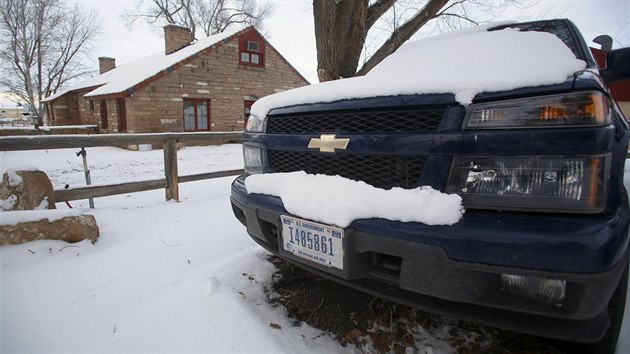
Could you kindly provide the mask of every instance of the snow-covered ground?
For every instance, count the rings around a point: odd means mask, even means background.
[[[0,247],[0,353],[20,352],[204,352],[353,353],[355,348],[342,346],[328,335],[307,326],[295,327],[282,307],[274,307],[266,302],[275,268],[266,259],[267,253],[249,239],[244,229],[233,216],[229,203],[229,187],[233,177],[180,184],[181,203],[164,202],[164,191],[160,190],[95,199],[95,210],[87,209],[87,201],[70,202],[73,206],[96,217],[101,233],[98,243],[83,242],[71,245],[57,241],[38,241],[21,245]],[[138,152],[112,148],[88,148],[88,157],[93,183],[100,184],[163,178],[163,156],[161,150]],[[82,163],[75,150],[56,150],[0,153],[0,170],[21,166],[37,166],[50,176],[55,187],[84,185]],[[243,165],[240,145],[226,145],[218,147],[188,147],[179,151],[180,175],[239,168]],[[422,352],[427,349],[434,353],[448,353],[453,351],[448,337],[426,332],[426,340],[417,340],[416,347]],[[630,353],[627,320],[618,353]],[[68,208],[63,202],[57,208]]]
[[[71,245],[55,241],[40,241],[14,246],[3,246],[0,250],[2,273],[0,280],[0,352],[240,352],[342,352],[346,350],[328,336],[320,336],[321,332],[304,326],[296,328],[281,309],[272,307],[265,301],[275,267],[265,260],[266,253],[248,238],[242,225],[233,217],[229,203],[230,177],[180,184],[181,203],[165,203],[163,190],[95,199],[96,209],[83,211],[96,217],[101,233],[98,243],[83,242]],[[163,151],[135,152],[112,148],[90,148],[87,153],[94,183],[110,183],[163,177]],[[82,163],[73,150],[59,150],[1,153],[1,169],[24,165],[35,165],[48,173],[56,187],[84,185]],[[179,151],[180,175],[239,168],[243,165],[240,145],[226,145],[219,147],[188,147]],[[75,208],[87,208],[87,201],[71,202]],[[271,323],[280,325],[281,329],[270,327]],[[67,208],[63,202],[57,208]]]

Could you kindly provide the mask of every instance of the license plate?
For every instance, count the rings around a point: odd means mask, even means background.
[[[344,233],[343,229],[282,215],[281,218],[283,227],[282,230],[282,242],[284,250],[290,252],[294,255],[311,261],[320,264],[340,269],[343,269],[343,241]]]

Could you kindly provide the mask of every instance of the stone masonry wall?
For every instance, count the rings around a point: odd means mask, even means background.
[[[95,120],[95,113],[99,113],[96,110],[96,105],[94,105],[94,112],[90,108],[90,101],[82,96],[90,90],[84,91],[78,93],[78,114],[80,122],[76,124],[87,125],[99,125],[98,120]]]
[[[100,57],[98,58],[99,64],[99,74],[102,74],[115,68],[116,67],[115,60],[114,58],[106,57]]]
[[[174,52],[190,44],[193,40],[191,32],[189,28],[179,26],[172,24],[170,24],[163,27],[165,40],[165,54],[169,54]]]
[[[80,124],[78,118],[78,114],[79,110],[78,105],[78,97],[76,93],[69,93],[53,101],[54,117],[53,125],[75,125]]]
[[[91,125],[98,124],[98,120],[94,120],[94,114],[90,111],[89,101],[82,96],[90,90],[82,90],[84,91],[72,92],[64,95],[53,101],[52,104],[54,111],[54,118],[53,125]]]
[[[243,113],[245,100],[253,100],[267,95],[308,84],[268,45],[266,51],[265,68],[239,65],[238,39],[235,39],[226,44],[222,44],[184,65],[178,67],[174,71],[138,90],[126,101],[128,132],[180,132],[184,130],[183,121],[183,102],[185,98],[210,99],[210,131],[233,131],[242,130],[244,121]],[[115,101],[108,101],[108,113],[115,113]],[[110,132],[115,120],[114,116],[114,122],[110,121]]]
[[[116,99],[110,99],[108,100],[94,100],[94,110],[90,116],[94,123],[100,127],[100,133],[117,133],[119,132]],[[101,124],[101,104],[105,104],[107,108],[107,121],[108,123],[105,129]],[[129,98],[124,98],[127,106],[128,104]]]

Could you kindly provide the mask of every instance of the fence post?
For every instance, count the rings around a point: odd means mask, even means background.
[[[177,139],[166,139],[164,146],[164,171],[166,179],[166,187],[165,192],[167,201],[172,200],[179,202],[178,183],[178,176],[177,153]]]

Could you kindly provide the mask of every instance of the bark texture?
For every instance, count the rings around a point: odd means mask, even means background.
[[[424,25],[439,14],[441,9],[447,4],[449,0],[429,0],[417,13],[401,26],[395,29],[391,36],[358,71],[359,62],[368,32],[378,19],[390,9],[395,4],[397,0],[379,0],[370,5],[367,0],[313,0],[313,8],[318,64],[318,77],[321,82],[356,76],[364,75],[413,36]]]

